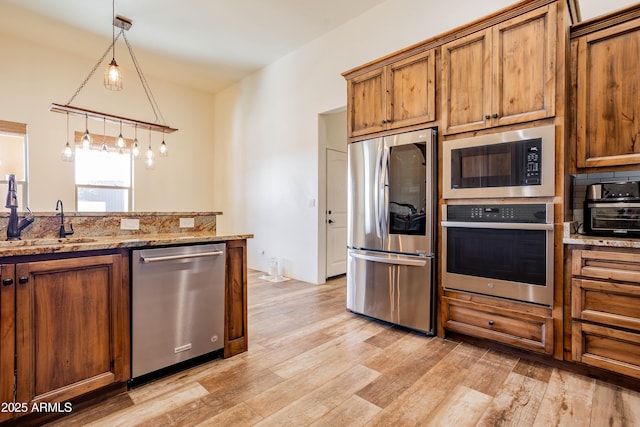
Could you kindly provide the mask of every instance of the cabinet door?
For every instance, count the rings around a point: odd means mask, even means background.
[[[15,381],[14,376],[15,334],[15,289],[14,264],[0,265],[0,403],[9,403],[14,401],[14,385]],[[0,422],[12,418],[13,414],[9,412],[0,411]]]
[[[471,34],[442,46],[443,63],[442,68],[443,90],[443,97],[444,101],[442,110],[444,129],[445,133],[463,132],[485,128],[490,124],[491,96],[491,33],[489,29]]]
[[[387,69],[388,83],[387,109],[388,113],[389,127],[394,128],[429,122],[435,120],[435,50],[430,50],[389,65]]]
[[[555,113],[555,93],[556,13],[556,5],[552,4],[493,26],[492,46],[493,76],[492,104],[491,109],[492,125],[504,125],[552,117]]]
[[[122,353],[125,349],[121,335],[123,318],[120,311],[129,309],[122,299],[122,273],[118,255],[88,257],[17,264],[16,268],[17,326],[17,402],[63,401],[118,381],[125,381],[122,361],[127,359]]]
[[[348,81],[347,91],[349,112],[348,131],[349,135],[353,137],[367,134],[384,130],[387,122],[385,107],[384,102],[386,95],[386,80],[384,77],[384,68],[381,68],[371,71]]]
[[[578,38],[577,99],[577,168],[600,167],[640,164],[640,120],[635,117],[640,117],[640,18]]]

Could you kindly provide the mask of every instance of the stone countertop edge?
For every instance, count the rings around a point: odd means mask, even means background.
[[[71,218],[80,216],[83,217],[103,217],[107,216],[112,217],[133,218],[140,217],[174,216],[178,217],[207,216],[222,216],[224,212],[213,211],[209,212],[205,211],[191,212],[186,211],[184,212],[155,212],[151,211],[145,212],[144,211],[138,212],[89,212],[65,211],[64,216]],[[58,216],[59,212],[51,211],[53,212],[32,212],[36,217],[43,216]],[[0,213],[0,217],[9,217],[10,212],[7,211]],[[26,212],[18,211],[18,215],[22,216]]]
[[[563,244],[597,246],[606,247],[629,248],[640,248],[640,239],[638,238],[621,237],[591,236],[575,233],[577,226],[577,222],[568,222],[564,224]]]
[[[233,233],[216,234],[206,233],[190,234],[174,233],[166,234],[151,234],[135,236],[81,237],[61,239],[50,238],[44,239],[33,239],[29,241],[0,241],[0,258],[7,257],[31,255],[39,255],[113,249],[150,247],[168,245],[177,245],[218,242],[254,238],[253,234]]]

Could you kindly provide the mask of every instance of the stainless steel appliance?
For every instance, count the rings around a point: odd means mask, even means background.
[[[636,237],[640,235],[640,182],[636,181],[600,183],[587,186],[584,207],[584,229],[586,234],[609,236],[632,236]]]
[[[554,196],[555,172],[555,126],[544,126],[520,130],[495,133],[449,141],[443,145],[443,196],[448,199],[465,198],[486,198]]]
[[[436,191],[436,130],[427,129],[351,143],[348,148],[348,227],[347,294],[347,308],[351,311],[432,334],[434,330],[435,303],[434,298],[434,265],[436,238],[435,217]]]
[[[463,291],[499,297],[549,306],[553,304],[554,258],[554,241],[553,204],[496,204],[492,205],[475,204],[471,205],[442,205],[442,231],[443,247],[442,280],[444,289]]]
[[[131,259],[132,297],[132,377],[135,378],[181,362],[219,350],[224,347],[225,244],[207,244],[173,247],[133,250]]]

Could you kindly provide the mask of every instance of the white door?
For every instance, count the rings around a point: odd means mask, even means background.
[[[326,277],[330,277],[346,273],[347,213],[347,153],[328,149],[326,151],[327,165],[326,218]]]

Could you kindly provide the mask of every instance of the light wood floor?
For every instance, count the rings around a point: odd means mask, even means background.
[[[136,388],[101,405],[72,415],[51,425],[148,426],[263,426],[344,426],[355,425],[390,426],[412,425],[455,426],[640,426],[640,393],[496,352],[453,341],[427,337],[388,326],[345,311],[345,278],[334,280],[324,285],[313,285],[293,280],[276,284],[260,280],[258,272],[250,271],[249,290],[249,352],[225,360],[219,359]]]

